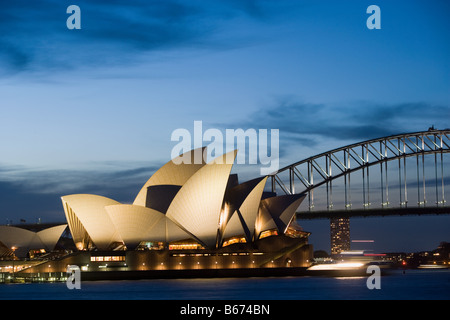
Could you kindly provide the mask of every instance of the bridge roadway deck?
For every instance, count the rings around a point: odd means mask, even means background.
[[[403,216],[408,215],[441,215],[450,214],[450,206],[436,206],[434,207],[420,207],[386,208],[360,209],[335,210],[319,211],[315,211],[297,212],[296,217],[303,220],[314,219],[344,218],[357,217]]]

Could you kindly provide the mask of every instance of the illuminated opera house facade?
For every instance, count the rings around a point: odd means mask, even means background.
[[[181,155],[167,163],[153,174],[140,190],[132,204],[123,204],[103,196],[88,194],[78,194],[62,196],[62,204],[70,233],[76,248],[75,252],[51,263],[31,268],[27,272],[45,272],[45,268],[63,272],[68,265],[79,265],[83,273],[103,274],[107,271],[118,273],[125,271],[139,272],[186,270],[207,272],[207,270],[250,270],[274,268],[309,268],[312,257],[312,247],[308,242],[309,233],[302,230],[295,220],[295,214],[305,195],[286,195],[280,196],[264,191],[267,177],[262,177],[241,183],[231,171],[237,150],[227,153],[209,162],[193,163],[185,159],[194,159],[195,152],[207,152],[203,147]]]

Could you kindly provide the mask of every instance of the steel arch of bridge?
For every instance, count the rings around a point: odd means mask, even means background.
[[[271,182],[272,192],[277,192],[277,186],[286,194],[307,193],[310,211],[314,206],[314,189],[326,184],[327,211],[332,208],[332,188],[334,179],[344,178],[344,198],[345,209],[351,207],[351,202],[349,190],[351,174],[356,171],[362,171],[362,191],[364,208],[368,208],[370,204],[370,198],[369,167],[380,165],[381,185],[381,206],[387,208],[389,204],[388,162],[398,160],[398,184],[400,188],[400,207],[407,208],[408,196],[406,158],[411,157],[417,157],[417,194],[418,206],[425,206],[426,201],[425,182],[425,155],[434,155],[436,205],[441,206],[445,205],[444,180],[444,162],[443,155],[450,152],[450,129],[440,130],[431,129],[426,131],[388,136],[357,143],[342,147],[313,156],[280,169],[275,174],[271,175]],[[283,182],[281,175],[289,172],[288,183]],[[422,182],[418,181],[420,173],[422,173]]]

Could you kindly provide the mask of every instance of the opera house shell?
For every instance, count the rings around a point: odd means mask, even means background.
[[[5,257],[14,255],[18,257],[26,257],[30,250],[45,250],[45,252],[51,252],[55,247],[62,234],[67,227],[67,223],[43,229],[37,232],[14,226],[0,226],[0,257]]]
[[[103,196],[87,194],[79,194],[63,196],[62,203],[73,240],[78,250],[82,251],[133,250],[138,249],[145,243],[159,243],[166,249],[172,244],[184,245],[204,249],[218,249],[235,242],[251,243],[261,238],[268,233],[282,235],[295,226],[292,222],[296,211],[305,195],[274,196],[263,191],[268,177],[258,178],[239,184],[236,175],[230,173],[238,150],[224,154],[207,163],[203,160],[199,163],[188,161],[207,151],[204,147],[185,153],[167,163],[153,174],[140,190],[132,204],[123,204]]]

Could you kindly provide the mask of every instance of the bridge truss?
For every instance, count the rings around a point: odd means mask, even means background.
[[[446,202],[445,185],[450,179],[444,175],[448,159],[444,156],[450,152],[450,129],[442,130],[431,129],[427,131],[403,134],[373,139],[339,148],[316,155],[282,168],[270,177],[271,181],[272,192],[278,192],[279,188],[284,194],[307,193],[308,212],[315,212],[315,191],[321,189],[322,195],[319,201],[326,207],[325,211],[332,211],[336,213],[354,209],[358,211],[376,209],[378,213],[383,209],[401,208],[399,209],[441,207],[445,207]],[[356,186],[359,205],[355,206],[355,190],[352,203],[352,192]],[[340,208],[333,208],[336,202],[340,202]],[[397,199],[394,204],[393,198]]]

